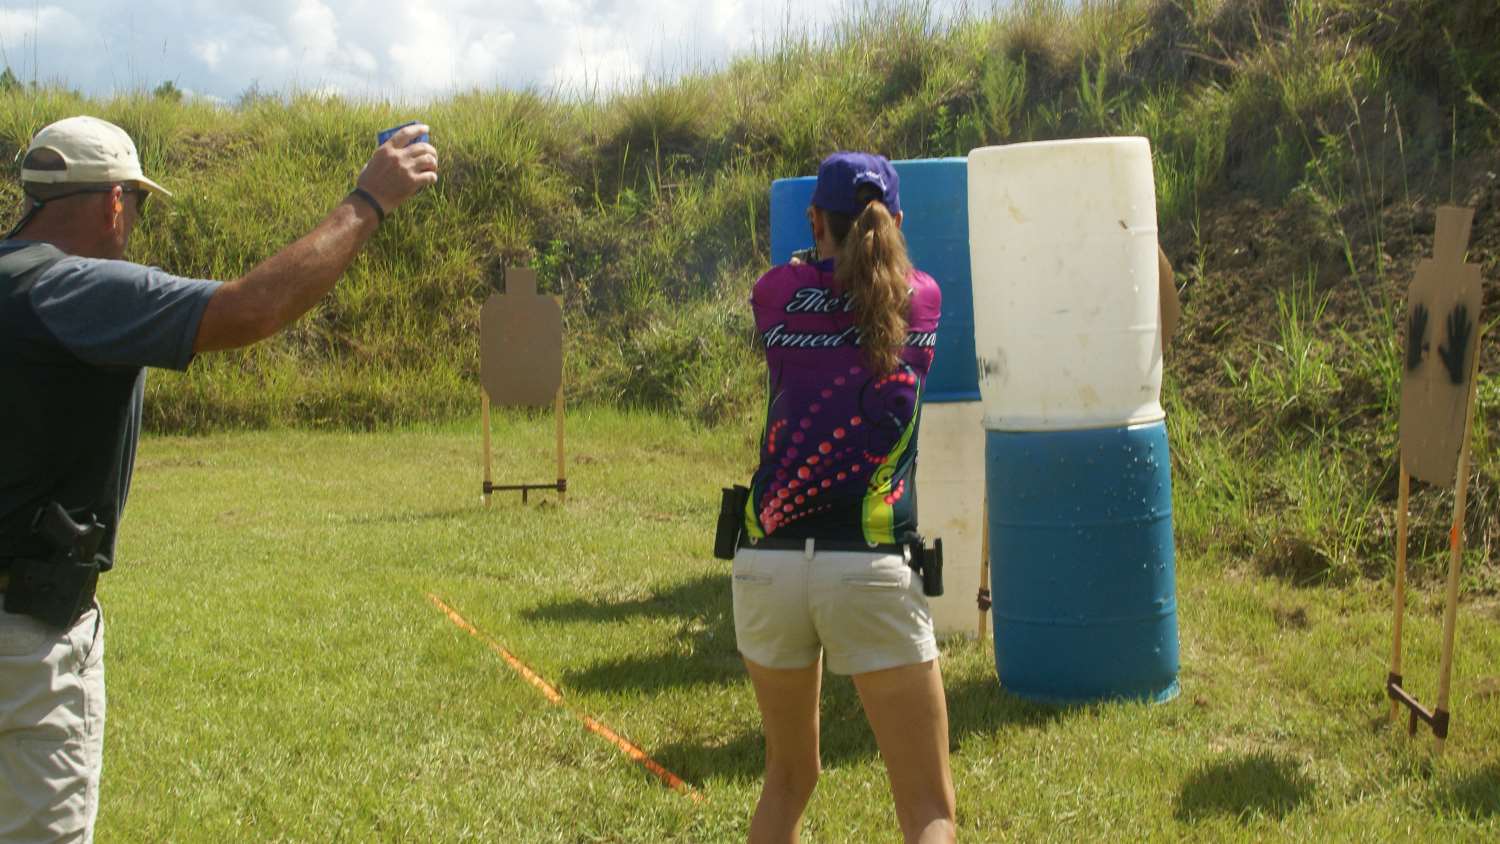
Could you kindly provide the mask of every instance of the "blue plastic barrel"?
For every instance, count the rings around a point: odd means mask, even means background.
[[[968,169],[964,157],[892,162],[899,176],[904,232],[913,264],[935,278],[943,293],[943,304],[934,364],[924,389],[925,402],[963,402],[980,400],[974,333],[973,301],[968,234]],[[812,247],[812,234],[806,213],[815,185],[814,177],[775,180],[770,189],[770,257],[773,265],[787,262],[794,251]]]
[[[1046,702],[1073,703],[1120,698],[1165,701],[1177,696],[1179,659],[1175,589],[1170,460],[1165,423],[1122,428],[1055,432],[985,432],[996,665],[1002,687],[1018,696]]]
[[[772,183],[770,193],[770,259],[773,266],[783,264],[790,260],[792,252],[812,247],[812,233],[806,215],[815,186],[815,177],[777,179]]]

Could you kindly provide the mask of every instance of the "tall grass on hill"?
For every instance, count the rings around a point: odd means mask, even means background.
[[[722,325],[744,324],[743,292],[766,264],[767,186],[773,178],[811,172],[821,156],[841,146],[878,149],[896,158],[959,154],[983,144],[1101,134],[1143,133],[1156,145],[1162,225],[1195,224],[1205,204],[1227,192],[1249,192],[1273,202],[1295,189],[1369,103],[1383,98],[1408,119],[1407,146],[1433,182],[1444,153],[1492,142],[1500,131],[1500,63],[1492,46],[1500,18],[1492,4],[1462,0],[1119,0],[1073,4],[1055,0],[1023,0],[989,13],[939,21],[925,2],[863,2],[829,32],[791,35],[719,71],[652,83],[608,98],[578,100],[528,92],[472,91],[415,110],[433,126],[445,160],[443,182],[391,220],[333,297],[291,332],[257,350],[200,360],[191,376],[154,378],[148,424],[159,431],[292,423],[368,427],[467,413],[473,404],[477,307],[502,265],[526,263],[541,269],[544,287],[568,299],[569,381],[577,399],[658,408],[713,420],[754,408],[759,381],[744,332],[700,338],[704,308],[723,308]],[[180,197],[147,217],[133,256],[186,275],[234,278],[319,218],[351,185],[376,129],[413,114],[390,104],[303,94],[247,97],[234,109],[142,93],[92,101],[60,88],[0,94],[0,154],[10,156],[45,122],[78,112],[94,112],[122,124],[138,140],[147,169],[162,176]],[[653,369],[723,369],[712,388],[694,378],[664,379]],[[646,346],[667,357],[639,358]]]
[[[1409,263],[1425,250],[1417,224],[1434,201],[1466,200],[1467,163],[1500,145],[1500,9],[1490,0],[1027,0],[940,21],[923,2],[871,0],[827,33],[791,33],[718,71],[648,82],[608,98],[472,90],[416,109],[319,95],[248,96],[233,109],[140,93],[93,101],[57,87],[0,93],[0,155],[8,159],[46,122],[85,111],[119,122],[138,140],[146,166],[179,195],[146,215],[132,256],[182,274],[232,279],[311,225],[351,187],[377,129],[414,116],[430,122],[444,159],[443,181],[391,218],[333,295],[286,334],[250,350],[204,357],[187,376],[153,376],[146,424],[160,432],[285,425],[370,428],[472,414],[477,403],[477,310],[504,265],[536,266],[545,290],[566,298],[567,377],[573,402],[658,409],[708,422],[745,422],[759,404],[760,380],[746,293],[767,262],[769,182],[812,172],[820,157],[838,148],[872,148],[899,159],[960,154],[980,145],[1108,134],[1143,134],[1154,143],[1161,229],[1183,272],[1187,332],[1172,365],[1193,374],[1174,383],[1177,465],[1204,495],[1183,515],[1189,544],[1225,541],[1277,566],[1299,558],[1314,578],[1369,569],[1388,533],[1395,446],[1389,420],[1400,386],[1392,335]],[[1491,375],[1482,386],[1476,433],[1475,530],[1487,543],[1500,541],[1500,396]],[[1419,558],[1435,561],[1442,548],[1442,496],[1419,497]],[[1500,245],[1492,217],[1481,217],[1475,244]],[[1496,255],[1477,253],[1492,278],[1500,268]],[[18,207],[17,186],[3,183],[0,198]]]

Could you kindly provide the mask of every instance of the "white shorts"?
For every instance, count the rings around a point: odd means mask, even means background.
[[[752,662],[775,670],[810,667],[824,651],[828,668],[834,674],[853,675],[932,661],[938,655],[929,605],[904,554],[816,551],[739,549],[733,562],[733,609],[739,653]]]

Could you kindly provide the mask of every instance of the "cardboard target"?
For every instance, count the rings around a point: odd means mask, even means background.
[[[562,311],[557,299],[536,293],[536,273],[531,269],[511,268],[505,272],[505,292],[492,294],[481,309],[481,383],[494,405],[514,407],[552,407],[562,383]]]
[[[1483,290],[1480,268],[1464,261],[1475,211],[1467,208],[1443,207],[1437,213],[1434,257],[1420,262],[1408,299],[1400,421],[1401,455],[1409,475],[1435,486],[1451,487],[1455,484],[1458,462],[1466,440],[1473,381],[1476,377]]]

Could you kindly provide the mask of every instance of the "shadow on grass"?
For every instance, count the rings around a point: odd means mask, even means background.
[[[464,520],[476,520],[486,516],[486,510],[476,505],[471,507],[459,507],[420,512],[401,510],[379,513],[361,513],[335,519],[335,522],[352,525],[373,525],[414,524],[432,522]]]
[[[677,652],[648,654],[607,661],[564,675],[564,686],[581,691],[618,691],[631,689],[644,693],[695,685],[749,683],[735,643],[730,585],[727,571],[676,584],[645,597],[609,603],[571,600],[543,604],[519,613],[525,621],[557,623],[623,623],[646,617],[680,619],[689,632]],[[991,734],[1004,726],[1042,727],[1088,708],[1056,708],[1032,704],[1002,692],[992,674],[981,679],[946,683],[952,749],[957,752],[968,737]],[[759,779],[763,774],[764,754],[762,733],[757,729],[719,740],[700,737],[656,749],[656,758],[690,782],[700,783],[715,776],[735,780]],[[825,765],[865,760],[878,753],[851,679],[825,673],[821,701],[821,757]]]
[[[1500,762],[1496,762],[1457,781],[1436,795],[1435,806],[1440,809],[1451,811],[1473,820],[1486,820],[1500,815]]]
[[[957,753],[968,738],[991,734],[1006,726],[1039,728],[1089,710],[1085,707],[1059,708],[1031,704],[1002,692],[992,677],[986,679],[947,684],[951,750]],[[723,741],[688,740],[659,748],[657,758],[688,781],[700,784],[711,778],[744,781],[759,780],[764,774],[764,738],[757,728]],[[821,701],[820,759],[825,768],[860,762],[879,756],[875,738],[868,725],[851,679],[825,673]]]
[[[723,574],[711,574],[677,584],[646,597],[610,603],[598,603],[577,599],[544,604],[520,612],[521,617],[528,621],[610,623],[627,621],[644,616],[713,617],[726,624],[732,634],[732,601],[727,567]]]
[[[1314,789],[1313,784],[1294,763],[1263,752],[1247,756],[1209,763],[1188,777],[1179,794],[1175,816],[1180,822],[1193,823],[1216,816],[1234,817],[1243,823],[1259,817],[1282,819],[1310,797]]]
[[[568,672],[562,677],[567,686],[582,691],[613,691],[633,689],[644,692],[701,684],[724,684],[742,681],[745,675],[735,643],[730,586],[727,573],[708,575],[674,585],[643,598],[607,603],[573,600],[544,604],[519,614],[527,621],[575,623],[622,623],[645,617],[668,617],[681,620],[687,632],[674,653],[652,653],[600,662],[586,669]]]

